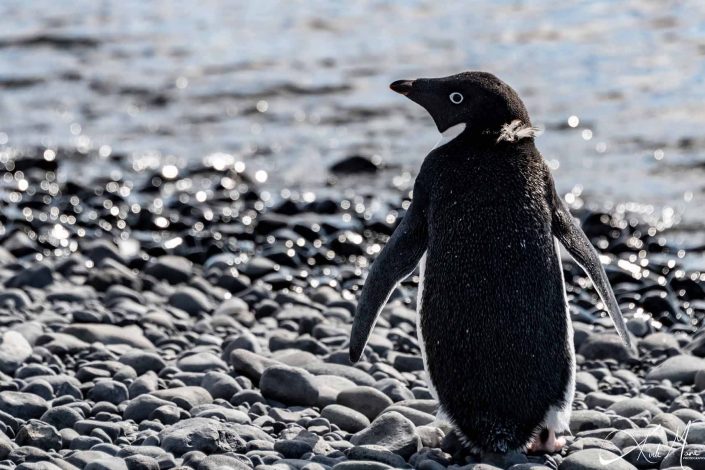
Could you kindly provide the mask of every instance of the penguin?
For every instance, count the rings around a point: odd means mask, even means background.
[[[389,87],[426,109],[443,137],[425,158],[414,182],[411,205],[379,255],[372,264],[358,300],[349,343],[350,361],[359,361],[378,316],[395,287],[421,264],[418,299],[417,333],[429,389],[439,404],[438,416],[447,421],[469,448],[476,452],[498,454],[514,452],[558,452],[566,440],[556,435],[568,430],[575,386],[575,356],[572,330],[558,245],[562,244],[590,278],[625,345],[632,348],[623,317],[597,253],[557,193],[551,173],[535,144],[536,130],[521,99],[511,87],[490,73],[474,71],[445,77],[395,81]]]

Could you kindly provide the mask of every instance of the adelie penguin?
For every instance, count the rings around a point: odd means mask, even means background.
[[[360,296],[351,334],[350,360],[359,361],[378,316],[396,285],[421,264],[418,300],[418,339],[431,391],[437,399],[443,416],[473,450],[483,453],[503,453],[519,451],[557,451],[565,442],[555,434],[568,430],[575,384],[575,364],[573,338],[557,241],[561,243],[589,276],[625,345],[631,347],[623,319],[598,255],[557,194],[550,172],[534,142],[535,132],[526,109],[515,90],[490,73],[468,72],[443,78],[395,81],[390,88],[425,108],[444,137],[425,159],[414,184],[412,202],[395,232],[372,265]]]

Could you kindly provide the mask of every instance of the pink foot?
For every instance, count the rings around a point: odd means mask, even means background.
[[[563,437],[556,437],[554,430],[544,429],[532,441],[528,448],[528,452],[533,453],[555,453],[560,451],[565,446],[566,442]]]

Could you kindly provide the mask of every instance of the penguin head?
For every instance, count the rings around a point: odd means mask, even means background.
[[[508,85],[490,73],[472,71],[441,78],[421,78],[414,80],[398,80],[389,85],[392,90],[405,96],[425,108],[433,119],[438,129],[442,133],[454,126],[462,123],[466,125],[466,132],[478,135],[500,135],[504,126],[519,120],[523,126],[531,126],[528,113],[523,103],[515,91]]]

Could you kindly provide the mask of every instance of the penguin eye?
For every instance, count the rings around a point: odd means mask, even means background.
[[[464,98],[462,94],[458,92],[454,92],[449,95],[449,97],[450,101],[455,104],[460,104],[463,100]]]

